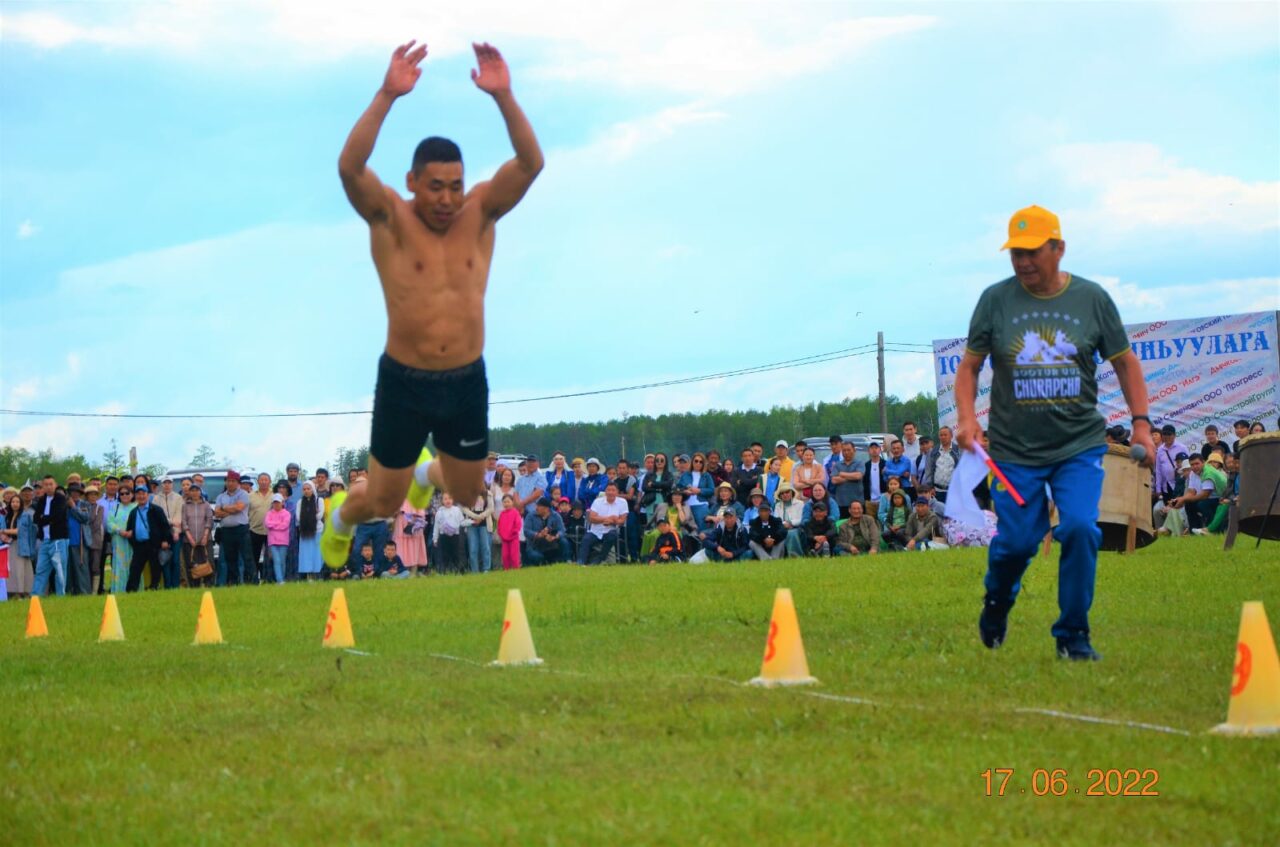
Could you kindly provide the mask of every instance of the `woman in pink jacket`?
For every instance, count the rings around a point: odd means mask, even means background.
[[[498,519],[497,532],[502,544],[501,562],[504,570],[517,569],[521,567],[520,548],[520,543],[523,527],[523,521],[519,509],[515,508],[512,495],[508,494],[502,497],[503,509]]]
[[[264,522],[267,529],[267,543],[277,583],[284,583],[286,557],[290,541],[290,529],[292,517],[289,511],[284,508],[284,497],[277,492],[273,496],[271,506],[264,517]]]

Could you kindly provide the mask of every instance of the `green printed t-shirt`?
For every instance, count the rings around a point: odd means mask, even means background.
[[[1214,496],[1218,498],[1226,496],[1228,481],[1224,472],[1206,463],[1203,467],[1200,475],[1202,479],[1212,483],[1214,490]]]
[[[1029,293],[1014,276],[985,289],[972,316],[967,342],[968,353],[990,355],[993,371],[989,425],[990,453],[994,459],[1035,466],[1053,464],[1105,443],[1105,418],[1097,411],[1096,353],[1111,361],[1131,349],[1114,302],[1100,285],[1080,277],[1069,276],[1066,287],[1050,298]]]

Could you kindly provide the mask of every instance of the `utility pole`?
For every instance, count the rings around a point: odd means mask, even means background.
[[[878,405],[880,421],[880,431],[884,433],[888,432],[885,386],[884,340],[882,331],[877,331],[877,338],[878,395]]]

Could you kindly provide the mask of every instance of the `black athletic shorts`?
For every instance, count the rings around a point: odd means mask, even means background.
[[[483,358],[463,367],[444,371],[421,370],[400,364],[385,353],[380,357],[374,403],[370,454],[387,468],[398,469],[415,465],[428,436],[434,436],[435,449],[452,457],[470,461],[484,459],[488,452],[488,386]]]

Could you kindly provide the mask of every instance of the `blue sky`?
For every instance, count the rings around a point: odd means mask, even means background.
[[[523,204],[500,224],[489,290],[486,352],[494,400],[640,383],[786,359],[887,339],[915,343],[962,335],[979,290],[1009,273],[1000,245],[1009,213],[1033,201],[1060,213],[1068,246],[1065,268],[1109,285],[1126,321],[1280,308],[1280,8],[1274,4],[948,3],[467,3],[381,2],[366,16],[305,2],[27,3],[4,0],[0,23],[0,408],[98,412],[241,413],[369,408],[385,317],[362,223],[346,205],[334,164],[346,134],[377,88],[394,44],[417,37],[432,48],[416,91],[396,104],[370,163],[385,181],[400,187],[414,144],[426,134],[444,134],[460,142],[473,182],[511,154],[497,110],[468,80],[470,40],[489,40],[505,51],[519,97],[546,151],[547,168]],[[0,443],[100,455],[110,439],[138,447],[141,461],[180,466],[202,442],[245,465],[276,468],[295,458],[312,467],[367,439],[367,417],[239,422],[0,417]],[[757,408],[865,395],[875,390],[874,356],[755,376],[577,400],[495,406],[493,425],[721,408]],[[934,389],[929,356],[891,354],[888,387],[901,396]]]

